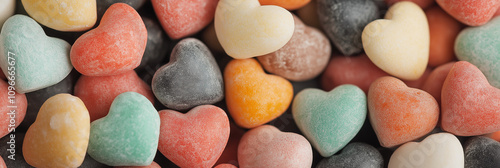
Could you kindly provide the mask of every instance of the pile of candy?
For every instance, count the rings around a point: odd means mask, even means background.
[[[0,78],[0,167],[39,167],[43,168],[90,167],[210,167],[224,168],[271,167],[295,168],[358,167],[388,168],[433,167],[500,167],[500,21],[499,0],[199,0],[17,0],[2,0],[0,4]]]

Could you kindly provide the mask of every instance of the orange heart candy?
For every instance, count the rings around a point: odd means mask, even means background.
[[[293,87],[289,81],[281,77],[273,75],[267,75],[264,71],[259,63],[254,59],[241,59],[239,60],[233,60],[225,67],[224,75],[226,102],[230,114],[235,121],[237,125],[246,128],[253,128],[266,123],[278,117],[286,111],[292,101],[293,95]]]

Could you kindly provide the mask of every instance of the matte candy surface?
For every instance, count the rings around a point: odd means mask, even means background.
[[[380,142],[381,146],[386,147],[393,147],[421,137],[433,130],[437,124],[439,116],[439,106],[435,99],[428,93],[419,89],[409,88],[401,81],[393,77],[382,77],[371,84],[368,95],[368,100],[369,116],[371,124]]]
[[[478,67],[483,73],[491,84],[492,85],[500,89],[500,64],[496,64],[500,59],[500,40],[495,37],[500,36],[500,17],[497,17],[486,24],[482,26],[476,27],[471,27],[467,28],[460,32],[460,33],[456,39],[455,46],[455,52],[458,59],[462,61],[466,61],[471,63]]]
[[[11,17],[5,22],[0,35],[0,65],[4,74],[8,77],[9,67],[11,71],[15,70],[15,87],[17,92],[21,93],[25,93],[38,90],[55,84],[61,81],[69,74],[73,67],[69,59],[70,45],[65,41],[59,39],[46,36],[42,28],[32,18],[22,15],[16,15]]]
[[[59,31],[82,31],[90,29],[95,23],[97,18],[96,7],[96,0],[80,0],[76,1],[70,0],[48,0],[44,1],[34,0],[22,0],[22,3],[27,13],[33,18],[40,23],[46,26]]]
[[[313,157],[312,153],[312,149],[307,139],[300,135],[295,133],[290,133],[282,132],[273,126],[267,125],[263,125],[247,132],[241,139],[238,149],[238,159],[240,168],[259,167],[285,167],[308,168],[312,166],[312,161]]]
[[[116,75],[135,68],[139,65],[145,49],[147,41],[147,31],[143,22],[138,13],[131,7],[122,3],[116,3],[109,8],[104,15],[98,27],[84,34],[77,39],[71,49],[71,61],[75,68],[79,72],[84,75],[91,76],[103,76]]]
[[[390,6],[391,6],[398,2],[405,1],[409,1],[413,2],[419,6],[423,9],[425,9],[433,4],[435,0],[385,0],[386,3]]]
[[[280,6],[284,8],[289,10],[293,10],[298,9],[304,6],[310,2],[312,0],[259,0],[259,2],[263,5],[273,5]]]
[[[266,70],[271,73],[276,74],[292,81],[303,81],[312,79],[319,75],[325,68],[331,55],[331,47],[328,38],[320,31],[314,28],[305,25],[298,17],[294,16],[295,27],[293,36],[287,44],[278,50],[272,53],[257,57],[259,61]]]
[[[494,87],[490,85],[485,77],[477,67],[465,61],[461,61],[454,64],[449,73],[443,85],[441,96],[441,125],[442,129],[459,136],[472,136],[490,133],[500,130],[500,100],[500,89]]]
[[[285,9],[277,6],[260,6],[259,1],[257,0],[220,0],[215,13],[215,30],[219,41],[228,55],[234,58],[239,59],[249,58],[266,54],[276,51],[285,45],[292,37],[294,30],[294,23],[292,14]]]
[[[462,29],[463,25],[449,15],[438,6],[434,6],[426,10],[425,13],[426,14],[429,26],[430,39],[429,58],[429,66],[435,67],[449,62],[455,58],[454,47],[455,43],[455,39]]]
[[[81,165],[84,159],[89,140],[90,128],[90,121],[87,109],[82,101],[77,97],[67,94],[58,94],[48,99],[42,106],[38,114],[37,119],[30,127],[26,133],[22,147],[24,158],[31,166],[38,167],[66,168],[67,167],[77,167]]]
[[[467,25],[472,26],[479,26],[484,24],[488,22],[492,17],[499,7],[500,5],[500,1],[496,0],[436,0],[437,3],[448,13],[456,19],[461,22]]]
[[[244,59],[240,60],[232,60],[225,68],[224,75],[226,102],[229,112],[231,116],[239,126],[246,128],[253,128],[259,126],[272,120],[284,113],[292,101],[293,95],[293,89],[290,82],[280,77],[272,75],[266,75],[259,63],[254,59]]]
[[[152,90],[156,97],[162,104],[171,109],[180,110],[186,110],[199,105],[216,103],[223,99],[224,95],[224,86],[221,72],[216,62],[208,48],[199,40],[192,38],[188,38],[179,42],[174,48],[170,57],[170,62],[162,66],[156,71],[152,81]]]
[[[132,92],[125,92],[116,97],[113,102],[107,116],[91,123],[91,132],[89,142],[88,154],[98,161],[107,165],[114,166],[143,166],[151,164],[156,154],[159,139],[160,119],[158,113],[149,100],[138,93]]]
[[[2,2],[2,6],[0,6],[0,30],[3,24],[10,16],[14,15],[15,9],[16,0],[3,0]]]
[[[449,62],[451,63],[444,64],[435,68],[430,74],[422,86],[421,89],[427,92],[433,96],[440,105],[441,103],[441,92],[443,84],[450,70],[454,64],[456,62]]]
[[[194,34],[198,32],[208,25],[213,20],[215,12],[216,7],[219,0],[188,0],[184,1],[170,0],[151,0],[156,14],[163,28],[172,39],[178,39]]]
[[[161,126],[160,131],[160,139],[158,149],[163,155],[180,167],[213,167],[216,162],[222,153],[228,141],[230,131],[229,120],[225,112],[221,109],[215,106],[209,105],[203,105],[196,107],[185,114],[171,110],[164,110],[160,111]]]
[[[10,85],[6,82],[0,79],[0,94],[4,94],[5,96],[0,97],[0,138],[5,136],[9,134],[15,127],[19,126],[25,117],[28,103],[25,94],[20,94],[15,92],[12,88],[9,90]],[[13,97],[8,96],[13,94]]]
[[[438,168],[451,167],[455,168],[464,167],[464,153],[460,141],[453,135],[449,133],[437,133],[429,136],[419,143],[417,142],[409,142],[403,145],[396,150],[392,155],[389,161],[388,168],[414,167],[417,168]]]
[[[423,74],[427,66],[429,55],[429,29],[426,17],[424,13],[420,7],[411,2],[403,1],[405,2],[399,2],[390,7],[384,19],[376,20],[367,25],[363,30],[362,39],[364,50],[373,63],[386,72],[399,78],[407,80],[416,80]]]
[[[480,137],[475,137],[470,139],[464,144],[465,168],[494,167],[500,167],[500,143],[492,139],[486,137],[482,137],[478,136]]]
[[[355,142],[349,144],[343,149],[341,153],[332,156],[327,158],[322,159],[318,164],[316,168],[329,168],[333,167],[352,168],[383,168],[384,162],[382,156],[378,150],[372,146],[364,143]]]
[[[297,94],[294,100],[292,107],[293,118],[302,132],[308,139],[316,150],[324,157],[328,157],[340,150],[359,132],[366,118],[367,113],[366,94],[360,89],[353,85],[342,85],[328,92],[317,89],[306,89]]]

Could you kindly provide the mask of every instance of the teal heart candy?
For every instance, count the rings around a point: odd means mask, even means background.
[[[97,161],[110,166],[145,166],[151,164],[156,154],[159,138],[160,121],[159,114],[149,100],[141,94],[133,92],[126,92],[117,96],[114,100],[110,108],[108,115],[91,123],[90,135],[88,149],[88,154]]]
[[[366,118],[367,112],[367,99],[365,94],[359,87],[352,85],[342,85],[328,92],[317,89],[306,89],[297,94],[292,105],[292,112],[294,120],[301,131],[308,139],[316,150],[324,157],[328,157],[340,150],[351,141],[361,128]]]
[[[495,87],[500,88],[500,23],[500,17],[496,17],[484,25],[476,27],[470,27],[465,29],[460,32],[455,41],[455,45],[454,49],[458,59],[462,61],[466,61],[471,63],[476,66],[481,70],[488,80],[491,85]]]
[[[71,46],[66,41],[56,38],[46,36],[41,26],[35,21],[29,17],[24,15],[14,15],[5,22],[0,33],[0,67],[9,80],[14,81],[14,86],[17,92],[22,93],[30,92],[45,88],[56,84],[64,79],[71,71],[73,67],[70,61],[69,54]]]

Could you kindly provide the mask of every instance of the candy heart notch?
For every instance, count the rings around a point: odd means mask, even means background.
[[[493,16],[497,10],[500,6],[500,1],[496,0],[436,0],[436,1],[442,9],[459,21],[470,26],[479,26],[484,24],[488,22]]]
[[[214,165],[221,155],[228,141],[230,132],[229,120],[224,110],[212,105],[202,105],[194,108],[185,114],[171,110],[164,110],[160,111],[161,126],[160,129],[160,139],[158,149],[163,155],[180,167],[213,167]]]
[[[91,132],[89,141],[88,154],[98,162],[111,166],[145,166],[151,164],[155,156],[157,149],[159,137],[160,119],[157,111],[148,99],[140,94],[135,92],[126,92],[117,96],[114,100],[110,108],[108,115],[91,123]]]
[[[411,2],[404,1],[397,3],[390,7],[384,19],[376,20],[368,24],[364,29],[362,35],[362,41],[365,52],[373,63],[386,72],[399,78],[406,80],[416,80],[423,74],[427,66],[429,55],[429,48],[430,40],[429,29],[426,16],[420,7]]]
[[[216,103],[223,99],[224,95],[224,88],[222,75],[217,63],[208,48],[199,40],[192,38],[188,38],[179,42],[174,48],[171,54],[169,63],[159,68],[155,73],[152,80],[152,88],[153,92],[159,101],[168,108],[178,110],[184,110],[192,108],[199,105]]]
[[[135,9],[124,3],[116,3],[107,9],[98,27],[85,33],[76,40],[70,51],[71,61],[76,70],[84,75],[91,76],[104,76],[117,75],[136,68],[140,64],[147,42],[147,31],[143,21]]]
[[[293,117],[298,127],[311,143],[314,148],[324,157],[329,157],[343,148],[360,130],[366,118],[367,112],[366,95],[361,89],[353,85],[342,85],[328,92],[317,89],[306,89],[298,93],[295,98],[292,107],[292,111]]]
[[[232,60],[226,67],[224,74],[225,94],[228,110],[237,125],[246,128],[254,128],[270,121],[276,118],[285,112],[292,101],[293,95],[293,88],[290,82],[283,78],[273,75],[267,75],[259,64],[255,59],[243,59],[241,60]]]
[[[388,168],[400,168],[404,167],[427,168],[464,168],[464,152],[461,144],[459,140],[453,135],[449,133],[436,133],[438,134],[433,134],[427,137],[420,143],[414,142],[409,142],[403,145],[396,150],[392,155],[389,161]]]
[[[95,0],[80,0],[76,1],[70,0],[47,0],[43,1],[35,0],[22,0],[22,4],[27,13],[33,18],[40,23],[50,28],[60,31],[82,31],[87,30],[93,27],[97,19],[96,2]]]
[[[83,163],[88,145],[90,130],[90,118],[87,110],[83,102],[77,97],[67,94],[58,94],[48,99],[41,107],[36,120],[27,131],[23,143],[22,150],[24,158],[29,165],[36,167],[51,167],[55,168],[78,167]]]
[[[264,125],[253,129],[244,134],[238,146],[238,159],[239,167],[243,168],[258,167],[287,167],[302,168],[311,167],[313,158],[311,145],[309,143],[306,138],[305,138],[299,134],[282,132],[275,127],[270,125]]]
[[[442,129],[459,136],[472,136],[490,133],[500,130],[500,100],[500,89],[494,87],[489,84],[486,78],[477,67],[465,61],[461,61],[454,64],[443,84],[441,95],[441,125]]]
[[[156,15],[166,33],[173,39],[178,39],[197,33],[209,24],[213,20],[215,12],[216,7],[219,0],[192,0],[186,1],[164,0],[151,0]]]
[[[424,91],[417,89],[408,87],[399,79],[392,77],[382,77],[372,83],[369,89],[368,97],[369,119],[380,143],[384,147],[393,147],[421,137],[432,131],[437,124],[439,116],[439,107],[437,102],[431,95]]]
[[[34,91],[54,85],[63,80],[71,71],[73,67],[69,58],[70,44],[63,40],[46,36],[43,30],[38,23],[29,17],[22,15],[14,15],[7,20],[4,24],[0,36],[0,65],[4,74],[11,80],[15,82],[15,90],[20,93],[25,93]],[[10,79],[11,73],[15,78]]]
[[[460,33],[457,37],[455,43],[455,52],[459,60],[469,62],[473,64],[479,68],[487,78],[491,85],[500,88],[500,64],[496,63],[500,61],[500,47],[496,47],[500,45],[500,41],[496,37],[500,36],[500,17],[497,17],[489,22],[482,26],[476,27],[470,27],[463,30]]]
[[[285,45],[292,37],[294,30],[294,22],[292,14],[284,8],[276,6],[260,6],[259,1],[257,0],[220,0],[215,13],[215,29],[218,40],[228,55],[236,59],[242,59],[249,58],[266,54],[276,51]]]
[[[318,164],[316,168],[328,168],[335,167],[354,168],[358,167],[363,168],[383,168],[384,162],[383,158],[379,151],[374,147],[364,143],[356,142],[349,144],[344,148],[340,154],[334,155],[330,157],[322,159]]]

